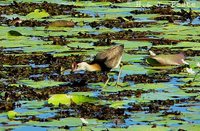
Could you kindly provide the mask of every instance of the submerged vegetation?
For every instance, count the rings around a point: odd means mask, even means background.
[[[46,1],[38,0],[33,3],[28,0],[16,1],[4,0],[0,2],[0,28],[1,32],[0,37],[0,130],[93,130],[145,130],[187,130],[198,131],[200,128],[200,97],[199,92],[200,88],[200,56],[200,32],[199,28],[200,24],[200,1],[196,0],[192,1],[182,0],[173,1],[165,0],[158,2],[153,0],[148,1],[144,0],[137,1],[121,0],[68,1],[56,0],[50,0]],[[122,60],[123,66],[119,86],[115,86],[119,69],[108,72],[71,72],[71,63],[84,61],[88,62],[92,61],[95,54],[112,46],[124,44],[125,49]],[[108,77],[110,77],[109,83],[105,86]]]

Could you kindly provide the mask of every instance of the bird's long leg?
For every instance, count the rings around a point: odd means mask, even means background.
[[[106,87],[110,79],[108,72],[107,75],[108,79],[106,81],[104,85],[104,87]]]
[[[120,66],[120,70],[119,71],[117,80],[116,84],[117,86],[120,80],[120,78],[122,71],[122,66]]]
[[[120,80],[120,78],[122,71],[122,66],[124,65],[120,64],[120,69],[118,75],[117,82],[116,80],[115,86],[119,87],[117,86],[120,86],[118,84]]]

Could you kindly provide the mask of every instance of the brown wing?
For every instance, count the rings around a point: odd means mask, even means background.
[[[114,68],[120,63],[123,52],[124,46],[122,45],[118,45],[120,46],[114,46],[102,52],[98,53],[95,57],[95,61],[100,61],[104,62],[105,65],[109,68]]]

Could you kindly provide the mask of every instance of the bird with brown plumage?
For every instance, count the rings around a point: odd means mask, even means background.
[[[115,68],[118,68],[120,65],[124,49],[124,45],[117,45],[98,53],[96,55],[94,58],[94,60],[90,63],[85,62],[75,63],[72,64],[72,71],[82,71],[80,70],[89,71],[109,71]],[[120,77],[121,71],[121,66],[120,69],[117,82],[118,82]],[[107,84],[109,80],[109,78],[106,83]]]

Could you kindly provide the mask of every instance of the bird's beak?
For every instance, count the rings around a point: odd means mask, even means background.
[[[77,63],[75,61],[73,64],[72,62],[71,68],[72,66],[72,71],[75,71],[77,68]]]

